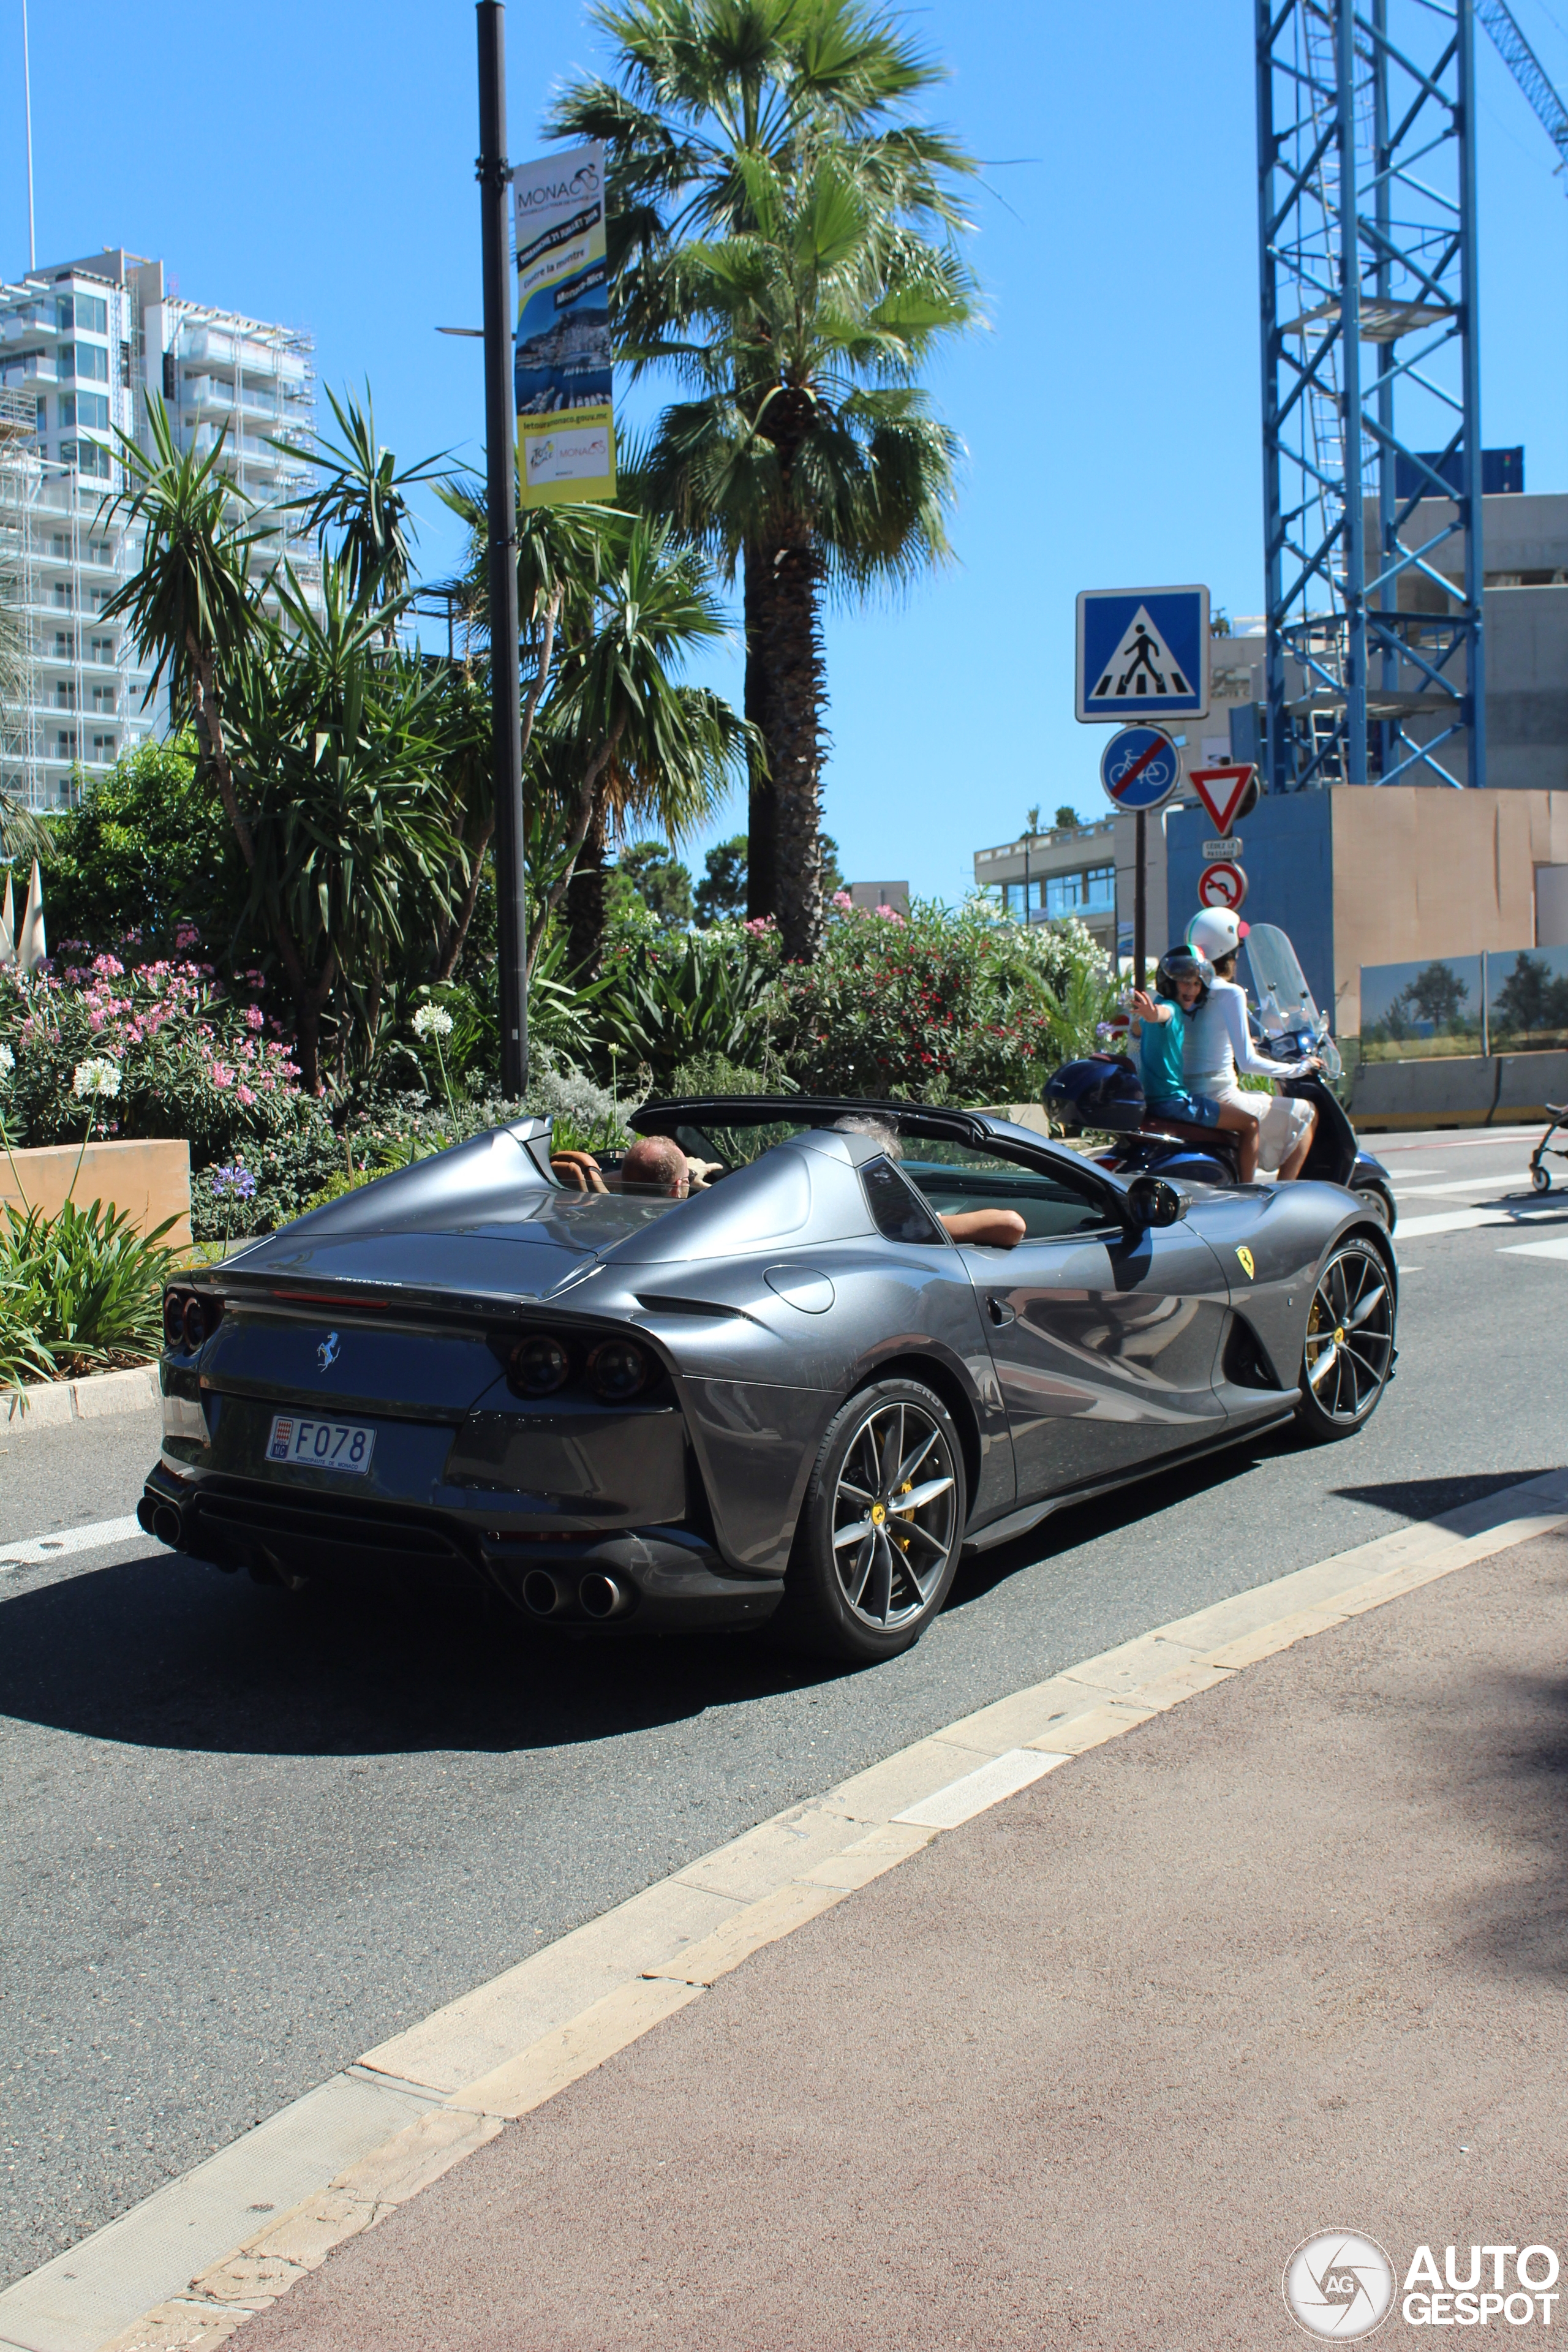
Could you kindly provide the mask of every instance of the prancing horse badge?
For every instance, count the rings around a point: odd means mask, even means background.
[[[1236,1252],[1237,1257],[1249,1280],[1255,1277],[1255,1261],[1249,1249],[1244,1245],[1238,1245]]]

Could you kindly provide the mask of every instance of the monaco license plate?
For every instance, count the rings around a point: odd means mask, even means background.
[[[358,1475],[365,1475],[370,1467],[375,1437],[374,1429],[364,1425],[289,1415],[274,1417],[265,1454],[268,1462],[317,1467]]]

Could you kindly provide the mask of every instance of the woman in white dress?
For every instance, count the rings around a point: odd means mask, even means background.
[[[1310,1103],[1289,1097],[1244,1089],[1237,1084],[1239,1074],[1275,1078],[1279,1066],[1256,1052],[1247,1024],[1246,993],[1234,980],[1240,928],[1234,916],[1214,910],[1200,917],[1193,930],[1205,925],[1205,936],[1191,942],[1213,962],[1215,978],[1207,998],[1189,1022],[1184,1055],[1184,1076],[1189,1091],[1207,1095],[1258,1121],[1259,1164],[1277,1171],[1279,1181],[1297,1177],[1310,1150],[1317,1113]],[[1297,1066],[1305,1072],[1321,1066],[1314,1059]]]

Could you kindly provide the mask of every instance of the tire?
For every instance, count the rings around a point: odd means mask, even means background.
[[[1550,1171],[1541,1164],[1532,1164],[1531,1171],[1531,1190],[1538,1194],[1546,1194],[1551,1191],[1552,1180]]]
[[[1367,1423],[1381,1398],[1395,1360],[1395,1310],[1389,1267],[1377,1247],[1353,1235],[1332,1248],[1316,1280],[1305,1333],[1296,1421],[1300,1434],[1311,1444],[1333,1442],[1354,1433]]]
[[[1384,1231],[1390,1233],[1394,1230],[1394,1218],[1387,1197],[1377,1187],[1366,1186],[1355,1190],[1353,1196],[1361,1206],[1375,1218]]]
[[[854,1664],[876,1664],[910,1649],[939,1612],[950,1589],[961,1551],[968,1505],[960,1437],[946,1407],[931,1391],[913,1381],[891,1378],[859,1390],[840,1408],[826,1433],[808,1485],[775,1631],[792,1646]],[[898,1499],[909,1493],[920,1497],[912,1506]]]

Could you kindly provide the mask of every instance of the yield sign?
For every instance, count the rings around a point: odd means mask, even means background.
[[[1237,818],[1245,814],[1256,799],[1256,767],[1249,763],[1218,765],[1189,772],[1189,780],[1222,835],[1228,835]]]

